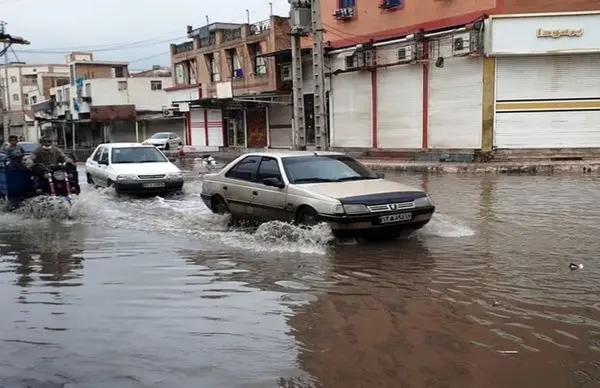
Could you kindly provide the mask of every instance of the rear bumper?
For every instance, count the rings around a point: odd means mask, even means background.
[[[117,191],[125,193],[144,193],[169,192],[181,190],[183,186],[184,182],[183,180],[171,180],[167,181],[153,181],[117,182],[113,185]]]
[[[429,222],[435,210],[435,205],[402,212],[384,212],[377,214],[358,215],[354,216],[343,215],[339,216],[333,215],[320,215],[320,219],[329,224],[333,231],[355,231],[357,232],[389,228],[406,229],[411,229],[415,230],[421,228]],[[380,217],[399,214],[407,214],[410,213],[410,220],[387,223],[380,223]]]

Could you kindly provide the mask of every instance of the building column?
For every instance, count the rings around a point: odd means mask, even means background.
[[[483,74],[482,81],[483,85],[482,104],[482,139],[481,150],[484,152],[491,152],[493,148],[493,136],[495,112],[495,90],[496,68],[496,61],[495,57],[485,57],[483,64]]]
[[[424,61],[423,66],[422,80],[423,84],[422,99],[422,150],[428,150],[429,146],[428,141],[429,131],[429,71],[430,69],[429,65],[429,61]],[[424,59],[429,59],[429,42],[425,41],[423,44],[423,55]]]

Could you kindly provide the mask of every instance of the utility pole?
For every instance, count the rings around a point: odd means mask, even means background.
[[[316,148],[323,150],[329,146],[326,131],[326,106],[324,72],[323,31],[321,17],[320,0],[289,0],[291,7],[292,63],[293,91],[293,144],[295,149],[306,149],[306,134],[302,64],[301,38],[312,34],[312,78],[314,97],[315,141]]]
[[[315,133],[315,144],[318,149],[324,150],[328,148],[328,142],[326,130],[327,126],[326,119],[326,105],[324,73],[323,31],[321,16],[321,4],[320,0],[312,0],[311,14],[313,43],[312,52],[313,79],[314,95],[314,113],[315,123],[314,127]]]
[[[9,88],[8,65],[8,45],[5,41],[3,44],[4,62],[2,89],[2,101],[1,105],[3,122],[2,141],[6,141],[9,135],[10,119],[10,95]],[[0,20],[0,33],[5,36],[6,33],[6,22]]]

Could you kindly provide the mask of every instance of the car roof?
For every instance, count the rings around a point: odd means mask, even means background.
[[[345,153],[328,151],[282,151],[253,152],[245,153],[239,156],[266,156],[280,158],[292,157],[296,157],[323,156],[342,156],[346,155]]]
[[[154,146],[149,144],[133,143],[127,143],[124,142],[120,143],[105,143],[98,145],[101,146],[113,148],[129,148],[133,147],[138,148],[146,148],[150,147],[154,148]]]

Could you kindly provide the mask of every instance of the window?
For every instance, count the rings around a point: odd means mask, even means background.
[[[62,102],[63,98],[62,90],[58,90],[57,93],[57,100],[58,102]]]
[[[10,79],[11,79],[11,83],[17,83],[17,77],[15,76],[11,76]]]
[[[169,161],[164,155],[153,146],[146,147],[125,147],[113,148],[111,158],[113,164],[149,163],[164,163]]]
[[[356,0],[339,0],[339,8],[355,8],[356,6]]]
[[[30,99],[30,104],[36,104],[37,102],[37,96],[32,96]]]
[[[98,162],[103,151],[103,149],[102,147],[98,147],[94,153],[93,157],[92,158],[93,161]]]
[[[91,85],[92,84],[89,83],[85,84],[85,97],[91,97]]]
[[[124,67],[120,66],[118,67],[114,67],[114,76],[117,78],[121,78],[125,77],[125,74]]]
[[[17,94],[13,94],[13,101],[18,102],[19,100],[19,95]]]
[[[68,101],[70,100],[70,90],[69,88],[65,88],[64,92],[65,100]]]
[[[231,78],[235,79],[244,77],[243,70],[241,65],[240,58],[237,53],[237,49],[226,49],[226,53],[228,61],[228,66],[230,70]]]
[[[278,163],[276,159],[268,157],[263,157],[263,158],[259,166],[258,171],[257,181],[261,182],[265,179],[270,178],[276,178],[281,180],[281,175]]]
[[[226,177],[236,179],[247,181],[252,181],[255,174],[257,170],[258,164],[260,160],[260,157],[252,156],[248,156],[237,164],[230,170],[226,173]]]
[[[267,67],[265,58],[261,56],[262,52],[261,48],[260,43],[254,43],[248,45],[248,50],[253,62],[253,69],[254,75],[262,76],[267,74]]]
[[[162,81],[152,81],[150,82],[151,90],[156,91],[162,90]]]
[[[126,91],[127,89],[127,81],[118,81],[117,85],[118,87],[118,91]]]
[[[383,0],[382,4],[383,6],[383,8],[389,9],[393,9],[400,8],[404,6],[404,0]]]
[[[99,163],[106,164],[108,164],[109,160],[109,154],[107,149],[103,149],[99,158]]]
[[[300,157],[287,157],[282,160],[285,171],[290,182],[296,184],[322,182],[336,182],[356,180],[361,180],[376,179],[377,175],[372,172],[355,159],[345,156],[302,156]]]
[[[204,58],[209,71],[209,73],[211,77],[211,82],[219,82],[220,80],[220,74],[218,65],[217,60],[215,54],[209,53],[211,54],[205,54]]]

